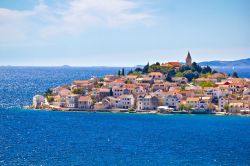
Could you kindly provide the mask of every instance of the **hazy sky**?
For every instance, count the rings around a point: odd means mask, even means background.
[[[250,0],[39,0],[0,0],[0,65],[26,65],[33,66],[37,65],[48,66],[54,65],[95,66],[130,66],[148,63],[146,62],[184,61],[188,50],[190,51],[192,56],[195,61],[213,60],[232,60],[250,57]]]

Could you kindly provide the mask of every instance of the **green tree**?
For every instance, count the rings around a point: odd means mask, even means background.
[[[203,88],[206,87],[213,87],[216,85],[211,81],[203,81],[205,82],[201,82],[200,81],[199,86]]]
[[[103,85],[103,83],[96,83],[94,84],[95,88],[101,88]]]
[[[92,95],[90,96],[93,102],[94,105],[97,101],[96,96]]]
[[[150,72],[161,72],[162,67],[161,66],[156,64],[152,64],[151,66],[150,64],[149,71]]]
[[[122,68],[121,75],[124,76],[125,76],[125,72],[124,68]]]
[[[225,107],[224,108],[226,111],[227,113],[229,110],[229,105],[227,104],[223,106]]]
[[[237,72],[233,72],[232,75],[233,78],[239,78],[238,75],[238,73]]]
[[[128,72],[128,76],[129,75],[134,73],[132,69]]]
[[[213,74],[218,73],[216,70],[213,70],[211,73]]]
[[[189,108],[189,106],[185,104],[181,103],[183,104],[180,104],[179,109],[181,111],[186,110],[186,112]]]
[[[142,71],[143,74],[147,74],[149,71],[149,63],[146,64],[148,65],[145,65]]]
[[[208,66],[202,68],[202,73],[205,74],[213,72],[212,71],[212,69]]]
[[[191,68],[193,72],[197,71],[199,74],[202,70],[201,66],[200,66],[195,62],[193,62],[191,66]]]
[[[185,91],[185,87],[186,89],[185,85],[182,85],[181,87],[181,91]]]
[[[132,84],[132,81],[131,80],[127,80],[126,79],[125,84]]]
[[[184,65],[180,67],[179,70],[180,72],[184,72],[192,69],[188,66],[186,65]]]
[[[52,96],[47,96],[46,98],[49,103],[53,102],[54,101],[54,97]]]
[[[227,78],[223,76],[222,77],[218,77],[217,80],[219,82],[220,82],[225,79]]]
[[[138,68],[135,69],[135,72],[140,73],[142,72],[142,69],[138,67]]]
[[[118,76],[122,75],[121,74],[121,70],[118,70]]]
[[[111,87],[110,89],[109,96],[113,96],[113,92]]]
[[[52,90],[51,89],[47,89],[47,90],[44,95],[47,99],[48,96],[52,96]]]
[[[191,106],[193,105],[187,105],[187,108],[186,108],[190,113],[193,107]]]
[[[136,111],[132,108],[129,108],[128,111],[129,112],[133,112]]]
[[[166,81],[172,82],[172,78],[171,77],[167,75],[166,77]]]
[[[198,78],[199,77],[199,73],[197,72],[192,72],[191,70],[187,70],[189,71],[185,71],[183,74],[185,75],[183,76],[187,78],[189,82],[193,80],[191,79]]]
[[[183,77],[185,75],[181,72],[177,72],[176,75],[176,77]]]
[[[160,66],[160,63],[158,62],[156,62],[156,65]]]
[[[169,69],[171,70],[168,70],[167,75],[171,77],[174,77],[176,73],[177,72],[173,69]]]
[[[74,94],[84,94],[84,88],[75,88],[77,89],[73,89],[72,92]]]

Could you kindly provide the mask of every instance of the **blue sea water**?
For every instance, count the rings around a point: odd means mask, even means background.
[[[68,83],[75,79],[85,79],[94,75],[101,76],[105,74],[117,73],[118,68],[53,68],[31,67],[27,68],[23,67],[0,67],[0,165],[250,165],[250,117],[229,116],[187,115],[148,115],[126,114],[98,113],[62,112],[38,111],[20,109],[21,106],[31,104],[32,95],[39,93],[43,93],[47,88]]]

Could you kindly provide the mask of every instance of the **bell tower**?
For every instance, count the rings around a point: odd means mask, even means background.
[[[186,58],[186,64],[187,66],[191,66],[192,64],[192,59],[189,51]]]

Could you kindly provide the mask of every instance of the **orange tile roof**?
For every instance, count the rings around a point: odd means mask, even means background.
[[[125,77],[130,78],[137,78],[139,76],[135,75],[128,75]]]
[[[234,82],[230,83],[230,85],[240,86],[244,86],[245,84],[242,82],[236,81],[232,81]]]
[[[110,83],[113,84],[120,84],[125,82],[122,80],[116,80]]]
[[[166,62],[168,63],[164,63],[160,66],[164,66],[168,67],[169,66],[177,68],[182,66],[181,63],[177,62]]]
[[[91,97],[89,96],[79,96],[81,97],[77,100],[80,101],[87,101],[91,100]]]
[[[189,97],[185,100],[188,101],[199,101],[199,97]]]
[[[193,91],[189,90],[183,90],[185,91],[180,91],[181,94],[188,94],[195,93]]]
[[[73,82],[73,83],[80,84],[86,84],[91,82],[88,80],[76,80],[74,81]]]
[[[149,74],[149,75],[153,75],[157,76],[161,75],[160,76],[164,75],[160,72],[152,72],[150,73]]]
[[[76,97],[80,95],[77,94],[70,94],[67,96]]]
[[[136,86],[136,84],[124,84],[123,87],[126,88],[135,88]]]
[[[169,62],[167,63],[175,67],[180,67],[181,65],[181,63],[177,62]]]

